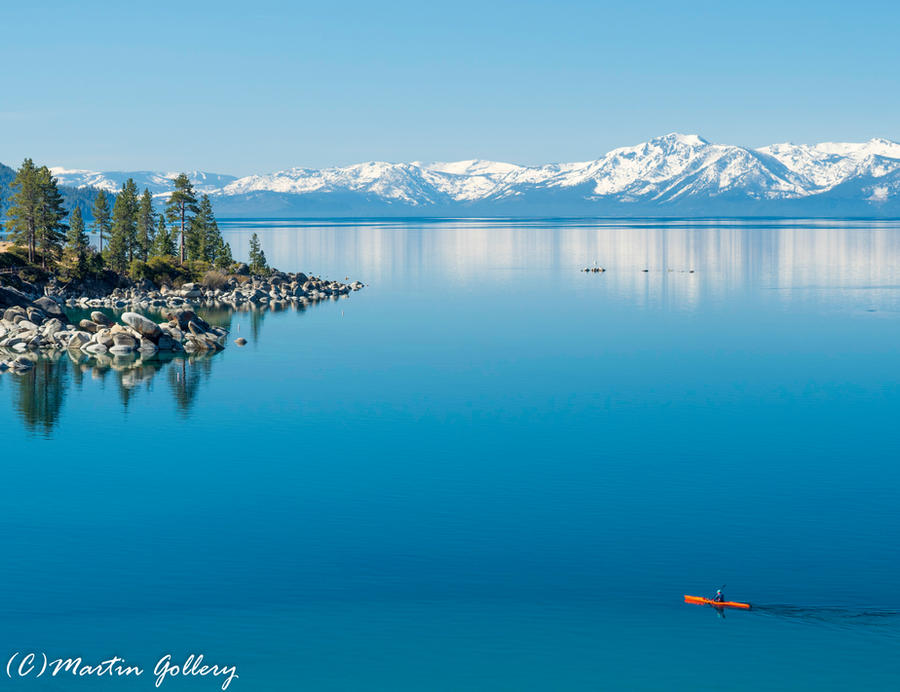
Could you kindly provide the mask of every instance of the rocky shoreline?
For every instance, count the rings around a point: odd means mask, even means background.
[[[92,356],[153,357],[159,352],[212,353],[224,349],[228,331],[222,327],[211,326],[194,311],[202,307],[244,309],[248,306],[273,307],[291,305],[304,306],[346,295],[363,287],[360,282],[344,283],[298,274],[275,273],[266,277],[231,276],[216,287],[189,282],[177,288],[157,287],[147,280],[126,288],[117,288],[105,297],[72,296],[70,291],[53,292],[57,287],[50,283],[43,288],[46,295],[34,299],[21,291],[0,287],[0,306],[7,306],[0,320],[0,372],[24,373],[32,369],[41,355],[61,351]],[[70,323],[63,308],[94,310],[76,325]],[[158,323],[134,310],[162,312],[167,321]],[[131,310],[120,315],[121,324],[97,308]],[[239,346],[247,341],[237,338]]]
[[[157,287],[148,281],[139,282],[129,288],[116,288],[107,296],[100,298],[91,298],[86,296],[68,297],[64,294],[52,297],[66,307],[83,309],[96,308],[124,309],[129,307],[143,309],[180,308],[184,306],[223,307],[237,308],[247,304],[263,305],[275,303],[307,305],[360,290],[364,285],[357,281],[347,284],[336,281],[325,280],[303,274],[286,274],[278,272],[268,277],[231,277],[220,287],[205,286],[200,283],[185,283],[180,288]]]

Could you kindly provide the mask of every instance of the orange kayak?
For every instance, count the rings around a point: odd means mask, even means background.
[[[695,596],[685,595],[684,599],[686,603],[710,605],[714,607],[721,608],[725,607],[749,610],[752,606],[748,603],[734,602],[728,601],[718,602],[708,598]]]

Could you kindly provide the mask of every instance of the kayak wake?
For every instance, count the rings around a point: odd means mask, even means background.
[[[829,622],[831,623],[842,622],[851,623],[855,621],[871,620],[875,621],[900,617],[900,610],[873,608],[853,608],[830,606],[800,606],[789,604],[763,604],[754,606],[754,610],[762,614],[793,619]]]

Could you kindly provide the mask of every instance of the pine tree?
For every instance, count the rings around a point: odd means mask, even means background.
[[[151,257],[174,257],[176,254],[175,244],[172,235],[166,225],[165,216],[159,215],[158,220],[158,224],[150,254]]]
[[[187,259],[191,261],[200,260],[208,261],[207,233],[210,221],[208,205],[203,205],[201,202],[196,213],[190,221],[184,242],[186,255]]]
[[[215,266],[220,269],[228,269],[234,262],[231,250],[229,243],[222,241],[221,247],[214,261]]]
[[[139,201],[137,217],[137,246],[136,250],[138,255],[141,260],[146,261],[149,257],[154,238],[154,224],[156,215],[153,208],[152,197],[148,189],[145,189]]]
[[[224,241],[216,221],[211,202],[208,195],[204,195],[198,206],[198,211],[192,220],[187,236],[186,247],[188,260],[202,260],[220,267],[228,267],[232,262],[230,249]]]
[[[227,249],[230,258],[230,249],[224,241],[214,215],[211,202],[208,195],[204,195],[201,201],[201,212],[206,219],[204,248],[207,261],[217,266],[222,266],[223,256]],[[232,261],[229,259],[228,264]]]
[[[10,184],[10,188],[14,191],[10,198],[10,206],[7,213],[10,237],[16,245],[27,248],[29,263],[34,261],[36,245],[38,217],[41,204],[41,189],[38,173],[38,169],[30,158],[26,158],[21,167],[17,170],[15,178]]]
[[[173,180],[175,189],[170,197],[166,207],[166,218],[171,223],[180,223],[180,261],[183,265],[185,259],[185,245],[186,241],[185,234],[190,228],[190,222],[193,216],[199,212],[197,201],[192,185],[186,174],[182,173]]]
[[[99,250],[102,254],[104,235],[108,237],[111,229],[110,214],[108,199],[104,191],[100,190],[96,197],[92,209],[92,213],[94,220],[92,231],[99,234]]]
[[[261,274],[267,272],[268,268],[267,261],[264,252],[261,248],[260,242],[256,233],[253,233],[250,240],[249,266],[252,273]]]
[[[90,246],[86,232],[80,207],[77,203],[71,215],[65,250],[66,257],[76,276],[80,277],[84,275]]]
[[[38,171],[38,183],[40,191],[40,203],[37,216],[36,241],[41,251],[42,267],[46,269],[48,258],[54,261],[58,258],[66,238],[68,227],[63,221],[68,214],[64,206],[63,199],[57,185],[57,181],[46,166],[42,166]]]
[[[113,208],[112,223],[109,245],[107,251],[107,263],[114,270],[118,272],[124,272],[128,264],[133,258],[137,235],[137,219],[138,203],[135,183],[130,177],[123,185],[121,190],[117,197]]]

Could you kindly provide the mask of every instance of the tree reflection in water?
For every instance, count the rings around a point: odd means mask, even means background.
[[[154,377],[164,369],[168,372],[167,379],[178,409],[187,414],[194,403],[201,384],[211,375],[211,364],[216,353],[186,354],[156,354],[146,359],[139,356],[91,356],[81,353],[64,352],[40,358],[32,370],[20,375],[5,375],[12,382],[15,392],[16,407],[29,431],[49,434],[58,422],[69,387],[73,385],[80,390],[87,374],[103,388],[110,377],[114,377],[120,399],[126,409],[141,386],[151,389]]]
[[[66,365],[59,353],[54,356],[39,360],[31,370],[19,375],[11,376],[16,393],[16,406],[28,430],[41,431],[45,434],[49,433],[57,423],[67,391],[68,375]]]
[[[80,352],[58,352],[43,355],[32,370],[20,375],[5,372],[0,378],[0,387],[11,381],[16,407],[29,431],[48,435],[58,423],[69,386],[81,391],[88,377],[104,389],[112,378],[124,408],[128,408],[140,388],[151,390],[156,376],[165,369],[169,389],[180,412],[187,415],[195,403],[202,384],[210,377],[214,360],[221,351],[195,354],[160,352],[146,358],[136,354],[126,356],[90,355]],[[210,324],[223,327],[231,332],[235,313],[248,313],[251,337],[257,341],[265,316],[271,312],[304,312],[308,307],[277,302],[263,306],[209,306],[198,312]],[[75,323],[89,314],[78,310],[69,312],[69,319]],[[107,311],[116,320],[122,311]],[[334,296],[333,300],[347,298]]]

